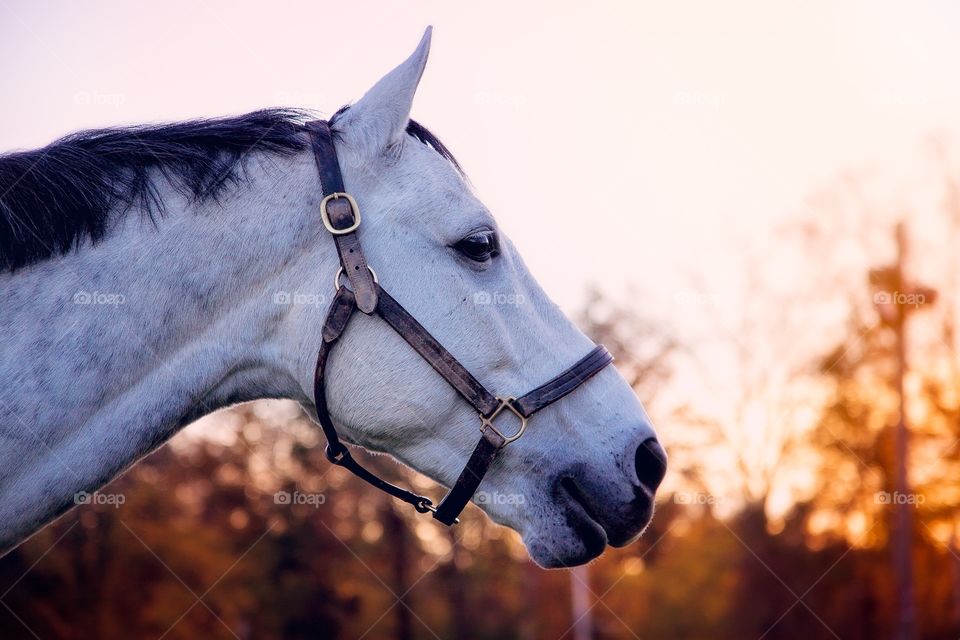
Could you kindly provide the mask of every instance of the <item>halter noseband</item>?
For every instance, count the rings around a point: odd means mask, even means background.
[[[410,314],[379,285],[375,273],[365,260],[356,232],[361,222],[360,211],[355,200],[345,191],[329,124],[325,121],[312,121],[305,125],[310,136],[323,190],[326,194],[320,205],[320,215],[326,229],[333,235],[342,266],[335,276],[336,294],[325,320],[315,371],[314,394],[317,415],[327,440],[326,455],[331,462],[345,468],[375,487],[414,506],[421,513],[432,512],[434,518],[447,525],[453,524],[472,497],[495,459],[507,444],[520,438],[533,414],[570,393],[613,361],[613,357],[602,345],[597,346],[576,364],[539,387],[518,398],[511,396],[494,396]],[[327,407],[325,373],[328,356],[357,309],[368,315],[377,314],[407,342],[479,413],[481,437],[461,474],[448,494],[437,506],[428,498],[388,483],[360,465],[339,438]],[[510,435],[502,433],[493,422],[505,411],[512,413],[521,421],[518,430]],[[341,278],[345,273],[353,290],[342,287]]]

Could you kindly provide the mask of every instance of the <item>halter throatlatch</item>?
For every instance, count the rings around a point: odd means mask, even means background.
[[[379,285],[375,272],[366,262],[356,233],[361,223],[360,211],[355,200],[345,190],[329,124],[324,121],[312,121],[305,125],[310,135],[323,191],[326,195],[321,202],[320,215],[324,225],[334,238],[342,266],[335,276],[336,295],[325,319],[314,379],[314,395],[317,415],[327,440],[326,455],[331,462],[347,469],[376,488],[412,505],[421,513],[432,512],[434,518],[447,525],[453,524],[472,497],[495,459],[506,445],[520,438],[526,430],[528,420],[533,414],[570,393],[613,361],[612,355],[601,345],[597,346],[576,364],[539,387],[520,397],[493,395],[410,314]],[[361,466],[339,438],[327,407],[325,372],[329,354],[357,309],[368,315],[377,314],[388,324],[442,376],[479,414],[481,436],[464,469],[445,498],[436,507],[431,500],[385,481]],[[507,434],[497,424],[497,418],[505,413],[512,413],[521,423],[515,432]],[[350,282],[351,290],[341,284],[344,273]]]

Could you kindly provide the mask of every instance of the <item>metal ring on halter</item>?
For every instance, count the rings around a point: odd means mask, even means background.
[[[418,512],[423,513],[427,513],[429,512],[435,514],[437,513],[437,508],[428,498],[424,498],[423,500],[414,505],[414,507]],[[455,518],[453,521],[454,524],[459,524],[461,519]]]
[[[339,291],[343,286],[340,281],[341,276],[344,274],[344,268],[341,266],[338,270],[334,278],[335,290]],[[378,283],[378,277],[376,273],[372,267],[368,266],[367,267],[373,279],[374,283]]]
[[[429,499],[425,498],[414,505],[414,506],[417,511],[421,513],[433,512],[434,513],[436,512],[436,508]]]
[[[517,399],[512,396],[495,396],[498,402],[498,406],[494,412],[488,416],[480,415],[481,424],[480,431],[482,432],[488,428],[504,439],[504,446],[520,438],[526,430],[528,420],[512,403]],[[519,429],[512,435],[508,436],[504,434],[494,426],[493,421],[505,408],[516,416],[520,421]]]

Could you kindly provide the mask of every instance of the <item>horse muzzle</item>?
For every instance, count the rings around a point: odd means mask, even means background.
[[[624,465],[623,473],[611,475],[600,473],[593,466],[580,462],[568,466],[556,476],[551,486],[551,496],[561,515],[555,524],[563,523],[563,527],[549,526],[538,534],[530,533],[523,536],[533,558],[540,564],[547,567],[573,566],[584,563],[600,555],[607,546],[623,547],[637,539],[653,518],[655,493],[666,473],[667,457],[663,448],[655,438],[647,438],[624,459],[631,463]]]

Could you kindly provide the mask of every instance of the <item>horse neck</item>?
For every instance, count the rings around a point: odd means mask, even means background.
[[[304,398],[302,379],[311,364],[307,345],[298,345],[303,354],[292,359],[282,326],[284,318],[298,307],[282,303],[311,261],[310,273],[334,273],[336,259],[332,247],[321,256],[307,245],[320,245],[314,212],[320,197],[313,160],[307,153],[291,157],[249,162],[247,180],[217,202],[190,203],[169,187],[159,186],[164,207],[154,226],[143,212],[127,212],[101,242],[0,277],[0,331],[5,337],[0,348],[0,377],[9,382],[0,393],[0,522],[14,522],[14,529],[50,516],[50,511],[68,508],[74,493],[99,486],[195,418],[234,402],[266,397]],[[17,533],[0,524],[0,546]],[[323,307],[305,311],[322,319]]]

